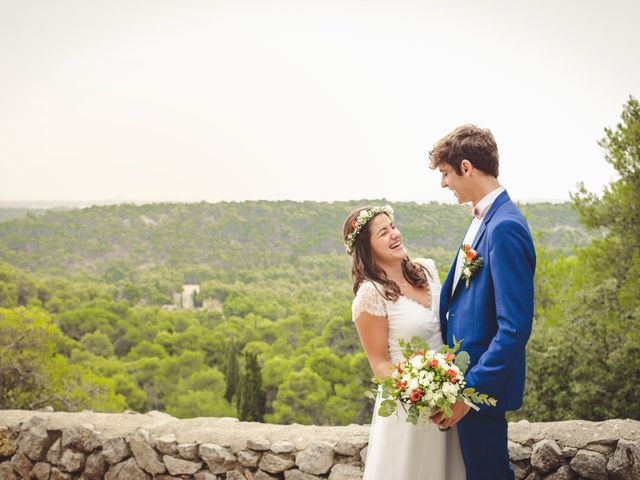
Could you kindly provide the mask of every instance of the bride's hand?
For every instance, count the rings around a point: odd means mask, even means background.
[[[445,418],[440,408],[436,408],[430,417],[430,421],[436,424],[440,430],[444,431],[448,430],[464,417],[469,412],[470,408],[464,401],[458,401],[452,405],[453,417]]]

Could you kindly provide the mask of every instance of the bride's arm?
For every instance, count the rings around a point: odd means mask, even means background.
[[[365,311],[358,315],[355,321],[356,328],[362,345],[366,354],[371,367],[375,376],[382,377],[390,375],[394,368],[390,360],[388,350],[388,325],[386,317],[373,315]]]

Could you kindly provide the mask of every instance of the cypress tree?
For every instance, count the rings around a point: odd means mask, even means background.
[[[224,373],[226,378],[226,389],[224,397],[229,403],[231,403],[233,396],[238,393],[239,370],[238,361],[238,349],[234,338],[232,339],[227,347],[225,369]]]
[[[240,389],[238,396],[238,412],[240,420],[245,421],[255,421],[262,422],[265,409],[266,397],[262,387],[261,368],[257,359],[257,354],[248,352],[245,356],[245,366]]]

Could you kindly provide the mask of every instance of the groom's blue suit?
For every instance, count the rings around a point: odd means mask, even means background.
[[[465,279],[460,279],[452,292],[456,262],[455,258],[441,291],[440,319],[444,342],[453,345],[453,337],[463,341],[460,349],[469,352],[471,360],[466,376],[467,385],[496,399],[497,407],[483,406],[479,412],[471,410],[457,425],[468,480],[492,480],[513,479],[514,475],[509,465],[507,445],[507,425],[504,412],[517,409],[522,405],[525,377],[525,347],[531,332],[533,313],[533,279],[536,261],[534,246],[526,220],[504,190],[496,199],[484,218],[472,246],[483,260],[482,267],[471,276],[469,289],[465,287]]]

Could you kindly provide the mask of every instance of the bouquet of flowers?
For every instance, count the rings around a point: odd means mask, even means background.
[[[425,424],[436,408],[440,409],[447,418],[453,415],[451,407],[456,401],[463,400],[477,409],[473,403],[477,403],[495,406],[498,402],[486,394],[481,394],[473,388],[465,388],[464,374],[468,367],[470,360],[468,353],[459,350],[462,341],[454,341],[454,347],[443,346],[439,351],[429,350],[428,345],[422,338],[415,336],[409,343],[400,341],[405,359],[397,364],[393,373],[388,377],[373,379],[374,383],[381,387],[382,400],[378,412],[380,416],[386,417],[395,413],[398,402],[407,413],[406,421],[415,424]],[[366,393],[369,398],[375,399],[379,390],[374,389]]]

